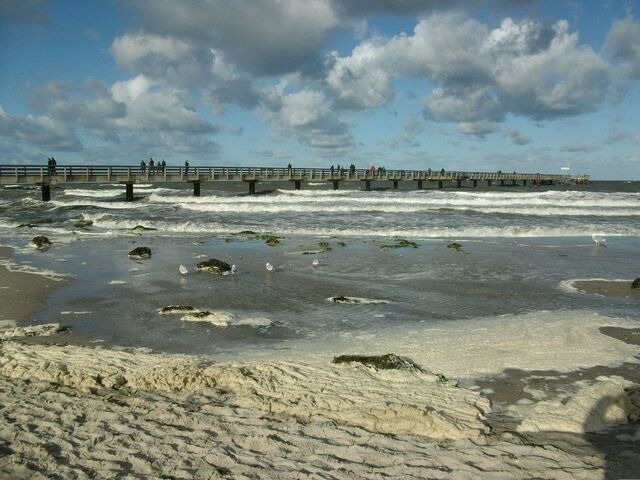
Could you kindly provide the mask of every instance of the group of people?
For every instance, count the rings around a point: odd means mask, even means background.
[[[47,167],[48,165],[48,174],[51,175],[56,175],[56,167],[57,163],[54,157],[50,157],[52,158],[48,158]]]
[[[341,175],[345,172],[346,168],[347,167],[341,166],[339,163],[335,169],[334,166],[335,165],[331,165],[329,169],[332,176],[333,176],[335,171],[339,174],[337,175]],[[348,169],[351,174],[355,173],[356,168],[354,164],[351,164]]]
[[[148,164],[143,160],[141,161],[140,166],[141,173],[144,174],[148,171],[150,175],[154,175],[155,173],[159,173],[164,174],[166,167],[166,163],[164,159],[161,161],[156,163],[152,158],[150,158]],[[186,159],[184,164],[185,170],[185,174],[188,174],[189,170],[189,161]]]
[[[152,175],[156,173],[165,173],[166,163],[164,159],[156,164],[152,157],[151,159],[150,157],[148,165],[142,160],[140,165],[141,173],[146,173],[148,167],[148,171]]]

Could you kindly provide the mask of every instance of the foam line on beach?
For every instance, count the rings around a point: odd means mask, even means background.
[[[359,353],[379,354],[389,351],[400,351],[428,369],[456,378],[471,378],[500,374],[505,366],[527,370],[552,370],[567,371],[598,365],[616,365],[626,362],[637,363],[640,346],[623,343],[600,332],[601,326],[613,326],[627,328],[638,328],[639,322],[635,320],[601,315],[587,310],[571,311],[540,311],[523,314],[422,323],[416,326],[388,327],[376,331],[372,330],[358,338]],[[314,341],[299,340],[288,342],[288,354],[308,361],[326,353],[343,354],[353,349],[353,338],[348,334],[327,337],[319,347]]]

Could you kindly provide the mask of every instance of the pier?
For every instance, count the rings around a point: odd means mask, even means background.
[[[207,182],[243,182],[247,184],[249,194],[256,194],[256,183],[290,182],[294,189],[299,190],[305,182],[326,182],[336,190],[346,182],[358,182],[363,190],[370,191],[375,182],[386,182],[398,190],[400,182],[410,182],[415,189],[422,189],[428,181],[439,189],[447,187],[460,188],[464,186],[477,187],[482,182],[488,186],[515,186],[564,184],[575,183],[576,179],[568,175],[533,173],[474,172],[437,170],[391,170],[306,168],[238,167],[211,167],[207,166],[179,167],[173,166],[146,168],[126,166],[96,166],[76,165],[58,166],[52,171],[48,166],[20,165],[0,165],[0,185],[36,185],[41,187],[42,201],[51,200],[51,186],[70,184],[91,184],[114,183],[124,185],[126,201],[133,201],[134,185],[138,183],[191,183],[194,196],[200,196],[201,184]]]

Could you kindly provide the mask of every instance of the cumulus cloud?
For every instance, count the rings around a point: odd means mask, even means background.
[[[286,135],[292,135],[302,143],[315,149],[318,155],[330,155],[347,152],[353,148],[354,141],[347,124],[341,120],[333,113],[329,99],[322,92],[315,90],[304,90],[293,93],[285,94],[283,85],[266,89],[261,108],[263,114],[277,130]]]
[[[498,28],[491,30],[478,21],[458,13],[437,13],[421,19],[415,27],[412,35],[400,34],[386,41],[378,39],[366,41],[354,49],[351,55],[343,57],[332,55],[327,74],[327,83],[334,96],[352,108],[372,108],[387,104],[393,97],[391,86],[393,78],[403,75],[423,78],[436,87],[425,100],[424,115],[433,121],[457,123],[457,132],[482,136],[496,130],[496,124],[503,121],[508,112],[539,120],[575,115],[596,109],[603,102],[609,83],[609,65],[590,48],[579,44],[578,34],[569,32],[568,22],[560,21],[550,26],[529,20],[516,22],[507,17]]]
[[[127,115],[121,118],[117,118],[113,121],[117,127],[125,129],[149,131],[172,131],[187,132],[195,134],[214,133],[215,127],[202,119],[196,111],[186,105],[185,92],[178,90],[160,89],[151,81],[143,75],[139,75],[134,78],[124,81],[117,82],[110,88],[115,101],[124,103],[127,107]]]
[[[74,132],[63,123],[47,116],[39,116],[29,115],[22,117],[9,116],[0,106],[0,137],[26,144],[33,145],[49,151],[79,151],[82,147],[80,142]]]
[[[613,24],[608,34],[604,47],[604,51],[610,55],[614,61],[620,62],[623,76],[634,79],[640,79],[640,24],[631,17],[628,17]]]
[[[270,75],[292,72],[319,55],[328,32],[341,23],[328,0],[261,0],[257,2],[252,0],[199,0],[188,2],[176,2],[172,0],[157,0],[153,2],[142,0],[128,0],[127,3],[137,11],[139,21],[146,31],[160,35],[168,35],[182,39],[195,39],[203,45],[223,51],[230,61],[241,69],[256,75]]]

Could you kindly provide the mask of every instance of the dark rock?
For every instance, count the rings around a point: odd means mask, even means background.
[[[83,229],[87,229],[93,225],[93,221],[81,219],[73,223],[74,227]]]
[[[405,357],[400,357],[394,354],[386,354],[373,356],[359,355],[343,355],[334,357],[333,362],[337,364],[357,362],[377,370],[390,369],[396,369],[417,371],[424,372],[424,370],[417,364],[411,360]]]
[[[447,245],[447,247],[456,251],[460,251],[462,249],[462,245],[461,244],[456,242],[452,242]]]
[[[129,251],[128,256],[133,259],[143,259],[150,258],[152,253],[150,248],[148,247],[137,247],[130,252]]]
[[[227,273],[231,271],[231,266],[227,263],[223,261],[216,259],[210,259],[206,261],[201,262],[196,265],[197,270],[211,272],[209,273],[222,274]]]
[[[640,289],[640,277],[637,277],[631,284],[631,289]]]
[[[358,304],[362,302],[358,299],[350,297],[342,296],[334,296],[336,297],[331,297],[331,301],[335,303],[352,304]]]
[[[52,242],[45,236],[40,235],[42,236],[37,236],[32,239],[31,242],[32,245],[41,250],[46,249],[50,246],[51,246]]]
[[[198,311],[195,307],[188,305],[171,305],[160,308],[157,313],[164,314],[173,314],[188,313]]]

